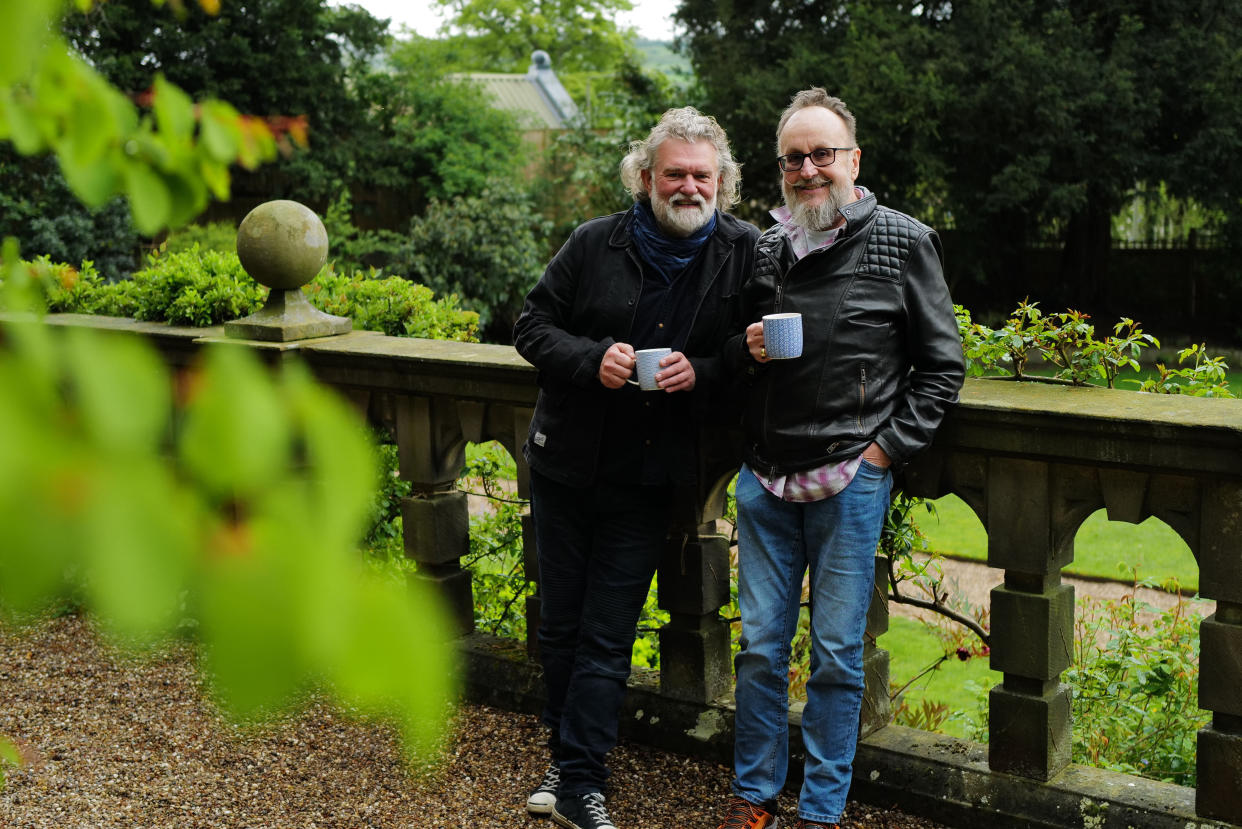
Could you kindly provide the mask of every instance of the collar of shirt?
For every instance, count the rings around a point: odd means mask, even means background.
[[[770,215],[781,225],[783,234],[789,239],[792,251],[799,260],[813,251],[831,246],[838,238],[844,224],[822,231],[810,231],[793,222],[791,212],[785,205],[770,210]],[[863,198],[864,193],[860,188],[855,187],[856,198]]]

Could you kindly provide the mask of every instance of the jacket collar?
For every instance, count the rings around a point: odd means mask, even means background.
[[[861,193],[860,197],[840,210],[846,221],[836,241],[847,238],[855,233],[871,219],[877,207],[877,200],[874,193],[859,185],[854,186]],[[789,222],[789,210],[783,206],[770,211],[772,215],[778,222],[762,234],[759,244],[761,250],[774,254],[786,250],[791,258],[796,258],[792,251],[790,236],[790,229],[794,226]]]
[[[875,194],[863,187],[855,185],[862,193],[862,197],[857,200],[846,205],[840,211],[846,222],[842,234],[843,238],[852,235],[859,227],[867,222],[873,215],[877,206],[877,200]]]

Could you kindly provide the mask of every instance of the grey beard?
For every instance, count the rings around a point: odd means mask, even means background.
[[[692,212],[670,206],[671,200],[662,198],[653,192],[650,199],[653,212],[661,229],[669,236],[677,238],[684,238],[693,234],[709,221],[715,208],[715,199],[709,203],[700,196],[694,197],[700,208]]]
[[[798,198],[797,188],[782,181],[782,189],[786,206],[790,211],[793,222],[806,230],[817,231],[827,230],[837,223],[840,215],[840,209],[851,201],[854,195],[852,186],[842,186],[829,182],[829,191],[828,198],[817,204],[809,204]]]

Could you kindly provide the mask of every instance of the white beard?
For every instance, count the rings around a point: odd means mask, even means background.
[[[823,176],[818,176],[812,180],[799,184],[809,184],[828,183],[828,197],[817,203],[809,203],[798,197],[799,188],[784,181],[782,183],[782,191],[787,209],[789,209],[793,222],[806,230],[817,231],[827,230],[837,223],[842,207],[854,200],[855,194],[852,185],[835,183]]]
[[[677,195],[669,199],[664,198],[657,193],[650,192],[650,201],[653,213],[660,227],[667,235],[678,238],[688,237],[701,228],[709,221],[715,210],[715,196],[709,201],[698,194],[691,196]],[[699,207],[695,210],[672,206],[678,204],[693,203]]]

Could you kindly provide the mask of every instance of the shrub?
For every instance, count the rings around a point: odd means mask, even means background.
[[[236,252],[237,225],[233,222],[215,221],[204,224],[191,224],[169,233],[162,247],[162,251],[167,254],[184,253],[197,246],[202,251]]]
[[[150,256],[148,267],[134,274],[133,279],[107,284],[88,261],[80,269],[43,258],[24,263],[42,295],[43,303],[51,312],[111,315],[203,328],[246,316],[261,308],[269,290],[246,275],[235,252],[201,250],[195,245],[183,252]],[[372,269],[369,273],[337,274],[329,265],[304,290],[311,303],[328,313],[351,317],[356,328],[394,335],[470,342],[477,339],[478,315],[460,308],[455,295],[436,299],[431,289],[394,276],[385,278]]]
[[[1178,352],[1178,365],[1185,363],[1188,358],[1193,358],[1191,365],[1170,370],[1164,363],[1156,363],[1158,377],[1139,381],[1131,380],[1126,382],[1137,383],[1139,391],[1189,395],[1198,396],[1231,398],[1235,396],[1228,388],[1226,377],[1227,365],[1222,357],[1209,355],[1204,344],[1194,344]]]
[[[355,328],[377,331],[393,336],[403,336],[471,342],[477,340],[478,314],[460,309],[457,296],[450,295],[436,299],[431,288],[397,277],[384,277],[372,268],[367,274],[356,272],[351,275],[336,272],[329,265],[304,289],[313,305],[330,314],[349,316],[353,319]]]
[[[195,244],[188,251],[149,257],[149,266],[133,275],[133,289],[137,300],[133,315],[140,320],[165,321],[171,324],[204,327],[247,316],[261,308],[268,291],[246,274],[235,253],[200,249]]]
[[[1190,611],[1196,600],[1181,599],[1164,612],[1140,602],[1132,594],[1117,600],[1081,608],[1075,627],[1075,661],[1064,677],[1074,688],[1073,706],[1074,728],[1073,761],[1191,787],[1196,783],[1196,733],[1211,717],[1198,707],[1199,615]]]
[[[486,341],[507,343],[526,293],[539,278],[545,263],[539,239],[547,235],[547,222],[538,213],[529,195],[512,187],[496,187],[477,196],[448,201],[433,200],[424,216],[411,220],[409,242],[403,261],[392,264],[393,271],[407,265],[409,277],[441,294],[458,294],[464,306],[478,312]]]
[[[93,309],[96,295],[106,283],[90,261],[84,261],[80,269],[67,264],[52,262],[46,255],[29,262],[24,262],[33,285],[41,295],[47,310],[58,313],[95,313]]]

